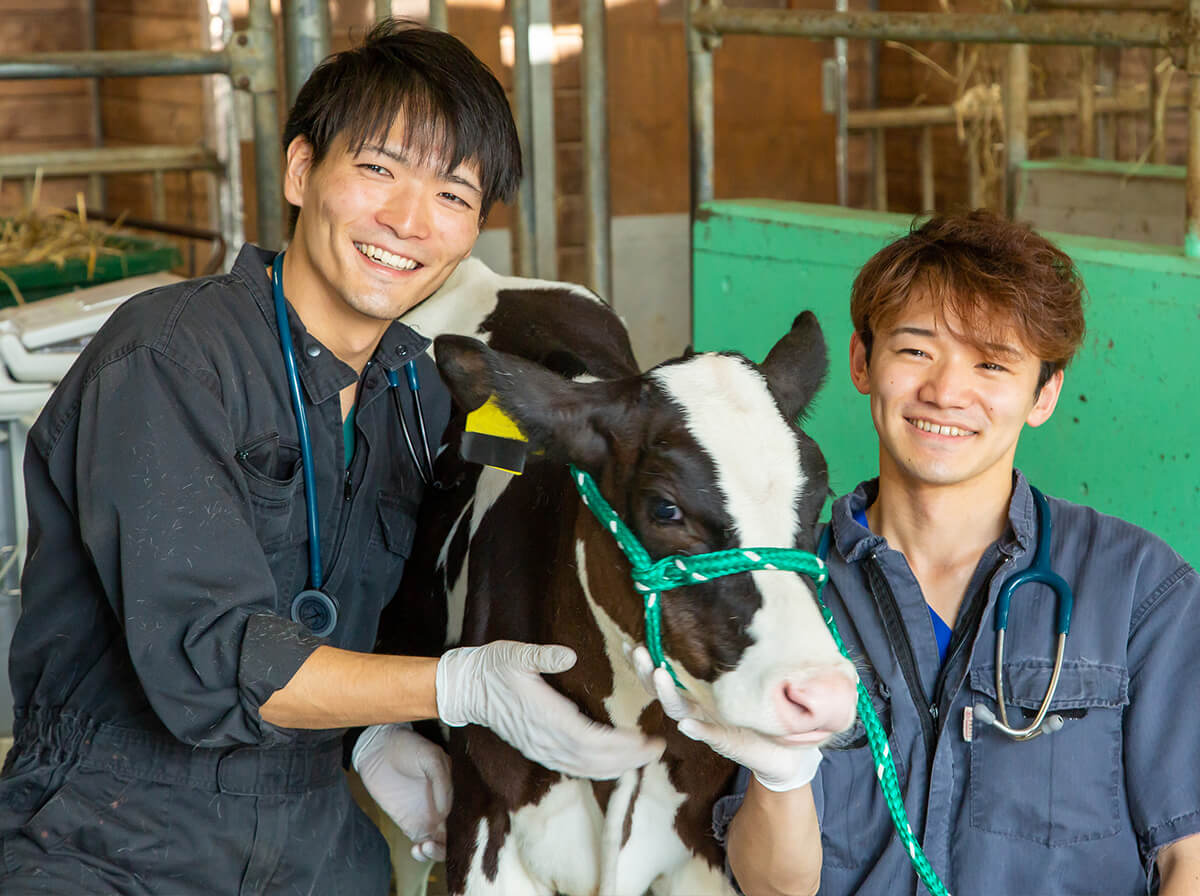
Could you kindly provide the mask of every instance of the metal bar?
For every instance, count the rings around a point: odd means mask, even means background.
[[[874,140],[872,145],[873,155],[872,174],[872,195],[873,207],[880,211],[887,211],[888,205],[886,146],[886,135],[882,129],[875,129],[874,134]]]
[[[536,233],[535,253],[536,259],[535,276],[545,279],[556,279],[558,267],[558,216],[553,89],[554,38],[550,4],[550,0],[530,0],[530,23],[529,30],[531,139],[529,150],[535,174],[533,185],[533,201],[535,209]]]
[[[429,0],[429,10],[428,23],[429,27],[443,31],[449,31],[448,22],[448,7],[447,0]]]
[[[848,41],[844,38],[837,38],[834,42],[834,53],[837,89],[835,146],[836,166],[836,192],[838,206],[845,206],[849,205],[848,174],[848,134],[847,121],[849,108],[848,91]],[[835,0],[835,9],[841,13],[849,10],[848,0]]]
[[[19,177],[34,173],[40,168],[44,177],[64,177],[131,172],[142,172],[155,169],[164,170],[202,170],[219,171],[221,166],[213,151],[197,146],[143,146],[139,147],[102,147],[82,149],[52,150],[30,153],[0,155],[0,177]]]
[[[524,176],[519,187],[517,203],[517,229],[518,273],[528,278],[536,275],[536,212],[533,195],[533,184],[536,175],[531,147],[532,135],[532,76],[529,43],[530,9],[528,0],[511,0],[510,11],[514,42],[514,91],[515,121],[524,160]]]
[[[92,146],[101,146],[104,142],[99,79],[88,79],[88,94],[89,98]],[[88,201],[93,210],[106,207],[106,186],[104,178],[98,173],[89,173]],[[85,50],[96,51],[96,0],[86,0],[84,25],[86,41]]]
[[[921,210],[925,213],[932,213],[936,208],[935,195],[934,156],[932,134],[932,126],[922,127],[919,148],[919,160],[922,202]]]
[[[1030,72],[1030,57],[1029,46],[1025,44],[1013,44],[1009,49],[1004,96],[1005,131],[1005,171],[1004,194],[1005,210],[1011,215],[1015,213],[1017,201],[1019,167],[1028,157],[1028,115]]]
[[[1184,4],[1175,0],[1035,0],[1031,5],[1031,9],[1044,10],[1109,11],[1116,12],[1138,11],[1147,12],[1183,12]]]
[[[1125,13],[1051,12],[1016,15],[1001,13],[835,12],[824,10],[793,10],[734,8],[702,6],[693,11],[692,24],[697,30],[712,34],[730,33],[797,36],[819,39],[842,37],[858,39],[888,39],[908,41],[942,41],[1111,46],[1184,46],[1187,31],[1181,18],[1166,14],[1134,12]]]
[[[697,18],[713,12],[713,7],[698,5],[704,0],[689,0],[685,5],[685,29],[688,59],[689,99],[690,193],[691,209],[693,220],[699,205],[714,198],[714,166],[715,146],[713,57],[712,48],[696,26]]]
[[[231,70],[231,61],[227,51],[190,50],[169,52],[157,51],[79,51],[0,56],[0,80],[11,80],[98,77],[130,77],[209,74],[228,74]]]
[[[902,107],[867,110],[851,110],[848,120],[848,126],[851,131],[862,130],[873,130],[877,128],[918,127],[955,124],[959,116],[951,105],[940,106]],[[1143,113],[1146,105],[1145,95],[1134,91],[1129,91],[1110,97],[1097,97],[1096,108],[1098,112],[1117,113]],[[1029,118],[1076,117],[1079,107],[1077,99],[1030,100],[1027,105]],[[980,110],[967,110],[961,114],[962,120],[971,120],[986,113]]]
[[[285,70],[288,105],[294,102],[301,87],[313,70],[331,51],[329,6],[327,0],[282,0],[282,17],[285,47]]]
[[[250,82],[253,105],[257,227],[257,241],[264,249],[282,249],[284,237],[283,202],[281,175],[281,136],[278,109],[279,94],[276,73],[276,57],[274,37],[274,23],[269,0],[251,0],[249,8],[249,37],[260,53],[260,67]]]
[[[1080,50],[1081,66],[1078,87],[1079,109],[1079,154],[1084,157],[1091,157],[1095,155],[1096,144],[1095,103],[1095,47],[1085,47]]]
[[[582,59],[584,112],[582,123],[582,133],[584,148],[584,188],[586,211],[586,254],[587,284],[606,301],[612,303],[610,177],[609,136],[607,114],[606,66],[607,53],[605,0],[581,0]]]
[[[1200,0],[1188,0],[1188,16],[1193,38],[1187,54],[1186,69],[1189,80],[1188,105],[1188,132],[1186,186],[1186,216],[1184,253],[1188,258],[1200,259]]]

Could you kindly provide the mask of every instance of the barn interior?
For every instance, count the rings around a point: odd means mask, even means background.
[[[586,284],[623,316],[643,367],[694,348],[739,350],[759,360],[800,309],[815,309],[833,349],[831,372],[808,426],[830,460],[832,489],[839,495],[871,474],[875,461],[867,417],[843,412],[856,398],[847,377],[848,287],[865,259],[929,212],[985,207],[1034,223],[1079,261],[1089,293],[1089,331],[1056,420],[1023,441],[1017,463],[1048,490],[1131,520],[1163,537],[1194,564],[1200,559],[1200,423],[1194,409],[1200,324],[1200,3],[1193,0],[834,0],[833,4],[771,0],[0,0],[0,358],[0,756],[12,724],[6,651],[19,612],[25,529],[21,458],[27,429],[75,354],[115,305],[149,285],[226,270],[244,240],[275,250],[287,242],[287,212],[280,188],[280,125],[298,86],[324,55],[351,45],[380,16],[398,15],[430,22],[458,36],[498,75],[515,109],[528,171],[516,204],[495,208],[474,252],[497,272]]]

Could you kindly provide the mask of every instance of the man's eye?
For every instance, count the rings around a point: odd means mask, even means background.
[[[916,357],[926,357],[926,353],[922,350],[915,348],[901,348],[899,351],[900,354],[907,354]]]
[[[997,372],[1006,372],[1007,368],[1000,364],[993,362],[983,362],[980,366],[985,370]]]
[[[682,512],[678,506],[665,498],[651,498],[649,505],[649,514],[651,519],[660,523],[682,522]]]
[[[371,163],[364,163],[359,165],[360,168],[376,174],[388,174],[387,169],[379,165]]]
[[[468,206],[468,203],[458,195],[447,191],[443,191],[439,195],[457,204],[460,204],[464,206]]]

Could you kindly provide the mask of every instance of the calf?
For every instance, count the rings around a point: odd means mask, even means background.
[[[629,565],[610,534],[581,503],[565,463],[587,472],[653,558],[742,547],[813,547],[813,530],[827,490],[826,465],[816,445],[794,425],[826,373],[825,348],[816,320],[806,312],[760,367],[732,353],[689,355],[639,376],[620,323],[594,298],[545,286],[494,296],[474,327],[493,347],[466,338],[440,337],[436,348],[439,367],[459,406],[471,410],[492,394],[529,437],[532,454],[522,477],[463,464],[451,450],[439,457],[438,478],[449,487],[427,501],[404,593],[444,594],[423,623],[445,632],[447,643],[476,644],[499,639],[568,644],[579,654],[577,665],[551,682],[593,718],[658,734],[668,745],[661,760],[611,783],[572,779],[538,766],[482,727],[451,732],[455,800],[448,825],[447,881],[453,894],[551,895],[730,894],[722,852],[710,833],[711,804],[729,788],[735,767],[681,733],[642,689],[625,651],[645,639],[642,597],[631,586]],[[762,570],[708,581],[661,594],[663,649],[689,694],[716,718],[781,738],[803,741],[806,731],[838,731],[853,722],[856,675],[826,632],[808,581],[792,573]],[[410,604],[404,613],[410,637],[422,630]],[[494,350],[498,344],[537,358],[538,364]],[[526,338],[533,325],[545,335]]]

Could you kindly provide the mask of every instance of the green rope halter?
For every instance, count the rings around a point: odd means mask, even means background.
[[[794,549],[778,548],[740,548],[695,555],[674,555],[655,561],[600,493],[591,476],[572,465],[569,471],[584,504],[612,535],[630,563],[634,588],[643,594],[647,648],[656,666],[665,668],[679,688],[685,688],[666,658],[662,646],[660,592],[732,574],[757,570],[785,570],[807,575],[814,583],[817,602],[822,616],[839,651],[850,659],[832,614],[820,596],[828,576],[825,562],[816,555]],[[917,840],[908,821],[886,734],[861,679],[857,685],[857,712],[864,725],[876,766],[875,771],[898,837],[905,846],[915,870],[933,896],[951,896],[937,876]]]

